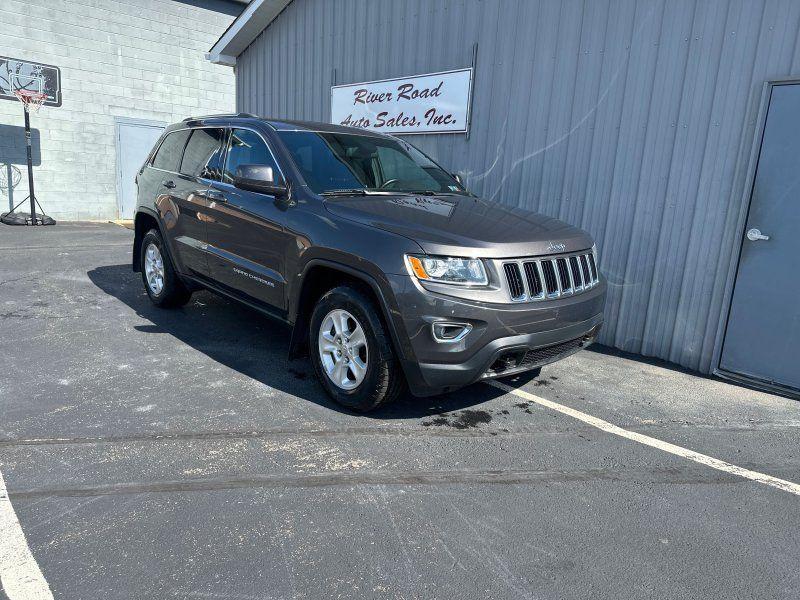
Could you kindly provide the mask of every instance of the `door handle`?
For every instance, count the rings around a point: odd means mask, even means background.
[[[176,184],[171,180],[165,180],[161,182],[163,186],[169,189],[175,188]]]
[[[754,241],[763,240],[765,241],[771,238],[767,235],[763,235],[759,229],[755,228],[752,228],[747,231],[746,236],[750,241]]]
[[[207,198],[213,201],[221,203],[227,203],[227,199],[223,193],[219,191],[215,190],[207,190],[205,194]]]

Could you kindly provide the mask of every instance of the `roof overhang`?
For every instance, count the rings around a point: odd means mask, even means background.
[[[250,44],[283,10],[292,0],[252,0],[228,28],[205,56],[211,63],[232,66],[236,65],[236,59]]]

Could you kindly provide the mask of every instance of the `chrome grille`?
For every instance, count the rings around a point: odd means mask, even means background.
[[[535,301],[565,297],[577,294],[590,289],[599,283],[599,276],[594,253],[585,251],[566,255],[533,259],[526,258],[502,261],[508,291],[512,301],[516,302]]]

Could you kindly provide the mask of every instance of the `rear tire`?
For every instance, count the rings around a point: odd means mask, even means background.
[[[155,305],[165,308],[182,306],[190,300],[191,293],[182,282],[176,272],[169,255],[166,251],[160,233],[155,229],[150,229],[143,238],[140,249],[140,268],[145,289],[150,299]]]
[[[311,360],[318,379],[325,390],[334,401],[356,412],[367,412],[396,399],[405,388],[405,379],[381,319],[378,307],[365,293],[350,285],[344,285],[327,291],[318,301],[310,318],[309,341]]]

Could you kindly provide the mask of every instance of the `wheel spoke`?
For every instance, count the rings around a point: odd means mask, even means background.
[[[347,381],[346,376],[347,372],[347,368],[343,360],[339,359],[335,364],[333,371],[333,376],[334,382],[341,386],[345,386]]]
[[[349,316],[347,312],[342,311],[338,314],[339,328],[338,332],[341,334],[348,335],[349,331],[348,328],[348,324]]]
[[[332,323],[335,333],[337,336],[342,334],[341,324],[339,318],[338,320],[338,315],[334,314],[326,318],[325,322],[328,322],[329,318]]]
[[[349,342],[352,347],[356,350],[365,345],[366,345],[366,340],[364,332],[362,327],[358,323],[353,331],[349,336]]]
[[[357,383],[359,383],[363,380],[366,373],[366,364],[359,358],[355,358],[351,360],[349,365],[352,372]]]

